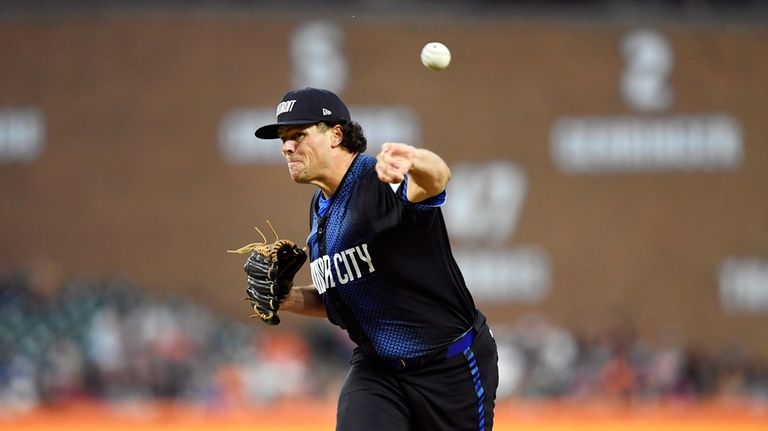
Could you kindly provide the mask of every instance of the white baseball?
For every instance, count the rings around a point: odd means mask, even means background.
[[[449,49],[443,44],[439,42],[430,42],[424,46],[421,52],[421,60],[424,65],[430,69],[436,71],[442,71],[449,66],[451,59],[451,55]]]

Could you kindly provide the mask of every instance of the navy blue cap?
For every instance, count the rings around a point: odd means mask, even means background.
[[[340,98],[335,94],[327,90],[307,87],[303,89],[289,91],[283,97],[276,109],[276,122],[256,129],[255,135],[262,139],[275,139],[279,137],[277,131],[280,126],[291,125],[311,124],[320,122],[333,123],[346,123],[351,121],[349,110]]]

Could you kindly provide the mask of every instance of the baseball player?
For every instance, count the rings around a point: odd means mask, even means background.
[[[345,330],[356,345],[338,402],[336,430],[491,430],[498,377],[496,345],[483,314],[478,311],[451,252],[449,240],[440,207],[444,204],[451,169],[432,151],[400,143],[385,143],[376,158],[363,154],[368,144],[360,125],[352,120],[346,104],[331,91],[307,88],[287,92],[277,106],[276,122],[259,128],[255,134],[260,139],[282,139],[282,149],[292,181],[318,187],[310,204],[310,233],[307,240],[312,286],[293,286],[291,281],[279,283],[286,289],[276,302],[271,295],[275,285],[266,290],[249,274],[249,295],[263,319],[275,317],[278,309],[304,315],[325,317]]]

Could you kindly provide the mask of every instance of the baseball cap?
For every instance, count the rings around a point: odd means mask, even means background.
[[[279,137],[277,131],[280,126],[289,125],[311,124],[320,122],[335,123],[345,123],[351,121],[349,110],[339,97],[331,91],[308,87],[303,89],[291,90],[285,94],[276,109],[276,122],[258,128],[255,133],[258,138],[265,139],[275,139]]]

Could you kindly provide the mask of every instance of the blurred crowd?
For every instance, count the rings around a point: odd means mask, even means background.
[[[287,399],[335,399],[352,347],[345,334],[324,321],[313,325],[267,327],[259,322],[246,322],[223,316],[187,299],[145,290],[128,278],[83,276],[63,281],[52,267],[44,263],[24,268],[0,268],[0,414],[29,411],[41,405],[52,405],[81,400],[131,401],[166,400],[190,402],[214,409],[262,404]],[[664,339],[650,344],[634,334],[630,325],[608,328],[588,337],[554,324],[543,315],[528,314],[509,325],[492,325],[499,348],[500,398],[651,400],[683,399],[694,400],[716,397],[755,401],[768,406],[768,367],[753,360],[738,346],[724,346],[720,354],[707,354],[689,349],[682,338],[671,333]]]
[[[728,343],[714,353],[691,347],[681,335],[672,329],[651,342],[637,335],[630,320],[622,319],[592,334],[575,332],[554,324],[541,315],[529,314],[521,317],[513,326],[494,326],[499,349],[500,363],[500,396],[516,396],[530,398],[551,398],[575,400],[604,400],[638,402],[647,401],[749,400],[768,407],[768,365],[750,355],[738,343]]]
[[[81,276],[70,280],[61,280],[54,266],[47,262],[38,262],[26,269],[0,272],[0,413],[29,411],[37,406],[91,399],[124,402],[164,399],[199,403],[209,408],[235,407],[250,403],[264,403],[288,397],[324,397],[343,375],[351,348],[343,334],[329,325],[315,325],[304,330],[288,329],[286,325],[268,328],[260,322],[241,321],[215,313],[200,304],[175,295],[160,294],[142,288],[129,278]]]

